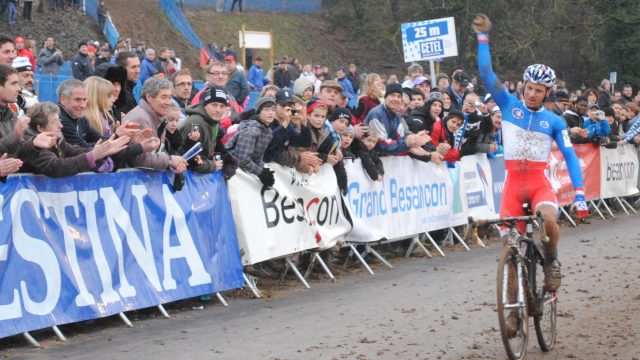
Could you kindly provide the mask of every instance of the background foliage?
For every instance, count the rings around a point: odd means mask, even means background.
[[[583,81],[588,87],[595,86],[602,78],[608,78],[610,71],[618,71],[618,83],[627,82],[640,85],[640,1],[612,0],[467,0],[420,0],[408,1],[386,0],[324,0],[326,19],[334,29],[343,28],[353,36],[351,40],[366,44],[370,54],[359,61],[371,67],[381,69],[394,69],[402,73],[405,67],[394,64],[404,64],[399,24],[409,22],[453,16],[456,21],[459,52],[459,57],[446,59],[441,70],[449,73],[458,66],[471,73],[476,73],[476,54],[475,37],[469,25],[476,12],[485,12],[492,19],[491,46],[494,68],[502,79],[518,80],[524,68],[531,63],[545,63],[553,67],[561,79],[566,80],[569,88],[577,88]]]

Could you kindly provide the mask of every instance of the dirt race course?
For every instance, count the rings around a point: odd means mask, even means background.
[[[447,251],[447,257],[394,259],[394,270],[375,267],[375,276],[357,270],[339,277],[336,284],[322,279],[312,281],[310,291],[293,281],[271,291],[270,299],[229,298],[229,308],[216,304],[206,305],[203,310],[192,310],[193,303],[169,307],[172,319],[162,319],[154,313],[134,322],[135,328],[126,328],[117,319],[95,321],[89,325],[60,327],[70,336],[67,343],[58,342],[48,332],[36,333],[44,348],[32,349],[20,338],[3,345],[0,356],[15,359],[361,359],[505,359],[495,313],[495,269],[500,247],[495,241],[487,249],[475,248],[468,252],[459,249]],[[538,347],[532,327],[527,359],[640,359],[640,217],[621,214],[614,220],[596,220],[577,229],[563,228],[560,253],[564,277],[559,297],[558,339],[556,349],[545,355]]]

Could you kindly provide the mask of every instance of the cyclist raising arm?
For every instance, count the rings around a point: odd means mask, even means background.
[[[545,246],[545,285],[548,291],[555,292],[560,285],[561,281],[560,264],[557,259],[557,247],[559,239],[559,228],[557,224],[558,206],[555,194],[545,172],[553,141],[555,141],[565,158],[576,194],[574,202],[579,218],[587,216],[588,210],[585,200],[582,176],[577,158],[571,144],[568,131],[564,120],[544,108],[543,104],[556,80],[555,72],[548,66],[537,64],[529,66],[524,73],[523,102],[507,92],[493,71],[490,57],[488,33],[491,27],[490,19],[485,14],[477,14],[474,19],[472,26],[477,35],[478,45],[478,68],[485,85],[501,110],[503,115],[502,121],[505,164],[507,172],[503,193],[500,213],[501,217],[524,215],[522,203],[530,203],[534,211],[540,211],[544,219],[545,231],[550,240]]]

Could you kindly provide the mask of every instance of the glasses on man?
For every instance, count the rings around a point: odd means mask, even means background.
[[[190,86],[192,86],[192,82],[182,82],[175,84],[175,87]]]
[[[223,75],[223,76],[227,76],[230,74],[227,72],[206,72],[210,75],[214,76],[218,76]]]

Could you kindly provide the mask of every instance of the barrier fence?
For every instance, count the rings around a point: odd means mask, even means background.
[[[245,0],[241,2],[243,3],[243,11],[285,12],[300,13],[316,13],[320,11],[322,3],[321,0]],[[187,7],[198,8],[208,8],[215,9],[217,4],[220,1],[204,0],[176,0]],[[228,11],[231,10],[231,0],[223,1],[224,4],[223,9]]]
[[[0,190],[0,338],[58,325],[119,314],[124,318],[124,311],[156,306],[173,301],[242,287],[244,281],[242,266],[311,250],[327,249],[343,241],[355,251],[353,244],[362,244],[375,255],[370,243],[414,237],[419,234],[464,224],[468,215],[481,219],[497,217],[504,179],[503,158],[489,159],[481,154],[463,158],[453,169],[404,157],[383,158],[386,176],[382,182],[370,181],[357,159],[346,163],[349,179],[348,192],[344,197],[339,193],[333,168],[325,164],[317,175],[304,174],[276,164],[268,164],[275,171],[276,185],[271,189],[263,188],[257,178],[240,171],[226,185],[220,172],[209,175],[186,174],[184,189],[175,193],[171,187],[171,174],[136,170],[107,174],[81,174],[70,178],[55,179],[25,174],[10,176]],[[638,152],[632,145],[611,149],[588,145],[575,145],[583,170],[589,173],[587,182],[591,200],[632,195],[638,192]],[[560,199],[572,198],[572,190],[565,187],[567,175],[563,159],[555,154],[550,163],[549,173]]]

